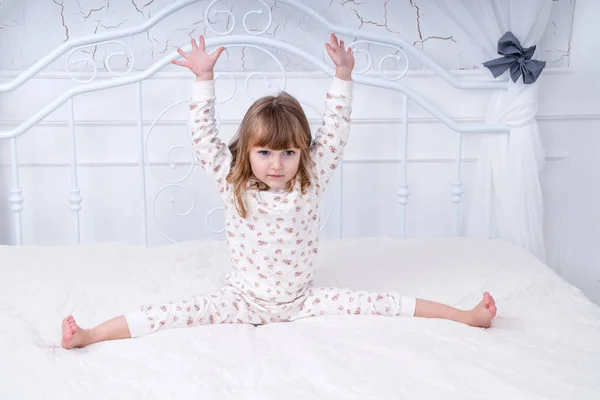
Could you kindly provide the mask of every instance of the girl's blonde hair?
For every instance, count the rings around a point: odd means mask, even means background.
[[[299,102],[285,91],[275,96],[266,96],[253,103],[246,113],[241,123],[239,130],[229,145],[232,156],[231,169],[226,178],[227,182],[233,185],[234,204],[241,217],[245,219],[247,215],[247,210],[244,200],[249,181],[250,187],[260,190],[269,190],[268,186],[256,178],[252,172],[249,156],[250,150],[254,147],[262,147],[274,150],[287,150],[293,148],[299,148],[301,153],[298,171],[295,177],[286,184],[286,190],[290,191],[299,181],[303,195],[311,183],[310,174],[312,163],[310,156],[310,148],[312,140],[309,124],[305,114]]]

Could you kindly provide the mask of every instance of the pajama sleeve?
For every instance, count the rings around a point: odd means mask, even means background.
[[[203,169],[212,177],[217,188],[222,196],[228,186],[225,179],[229,172],[232,156],[227,145],[218,138],[218,130],[215,117],[215,93],[214,80],[208,81],[198,81],[194,83],[192,100],[190,104],[190,115],[189,126],[192,138],[195,156]]]
[[[330,179],[342,158],[343,152],[348,139],[350,128],[350,122],[353,82],[335,78],[326,94],[325,107],[323,121],[316,134],[311,149],[311,156],[315,170],[317,185],[323,192]]]

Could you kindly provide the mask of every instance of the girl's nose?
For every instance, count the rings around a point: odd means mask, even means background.
[[[272,168],[275,170],[279,170],[281,166],[281,161],[279,157],[273,157],[271,163]]]

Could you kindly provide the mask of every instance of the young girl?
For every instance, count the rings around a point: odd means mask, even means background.
[[[308,121],[298,101],[286,93],[261,98],[252,105],[244,117],[238,133],[228,147],[219,140],[214,115],[215,102],[213,68],[224,47],[207,55],[203,35],[199,39],[199,46],[193,39],[191,54],[178,50],[184,61],[173,60],[174,64],[187,67],[196,75],[190,119],[191,132],[197,159],[205,171],[212,177],[225,204],[227,243],[233,270],[227,277],[228,285],[213,293],[163,305],[147,305],[136,311],[107,321],[92,329],[81,329],[70,315],[62,323],[62,346],[67,349],[86,346],[100,341],[136,337],[164,329],[218,323],[246,323],[258,325],[329,314],[369,314],[392,316],[411,316],[448,319],[479,327],[489,327],[496,313],[494,299],[486,292],[479,304],[469,311],[463,311],[438,303],[401,296],[397,293],[350,292],[332,287],[320,287],[313,284],[319,236],[319,207],[328,184],[341,158],[349,133],[353,83],[350,76],[355,63],[352,52],[333,33],[325,48],[336,67],[335,76],[326,97],[323,123],[312,141]]]

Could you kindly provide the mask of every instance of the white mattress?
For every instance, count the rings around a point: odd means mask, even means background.
[[[318,283],[372,290],[398,290],[404,295],[424,297],[467,309],[478,302],[484,289],[494,294],[500,311],[490,330],[478,329],[447,321],[412,318],[365,316],[328,316],[254,328],[249,325],[217,325],[166,331],[136,339],[102,343],[78,350],[67,351],[60,348],[61,319],[72,312],[81,325],[88,327],[145,303],[174,300],[220,287],[228,265],[224,245],[219,242],[191,242],[147,249],[131,245],[99,244],[57,248],[27,247],[0,247],[0,399],[279,399],[600,399],[600,308],[520,248],[504,242],[467,239],[414,240],[358,239],[322,243]]]

